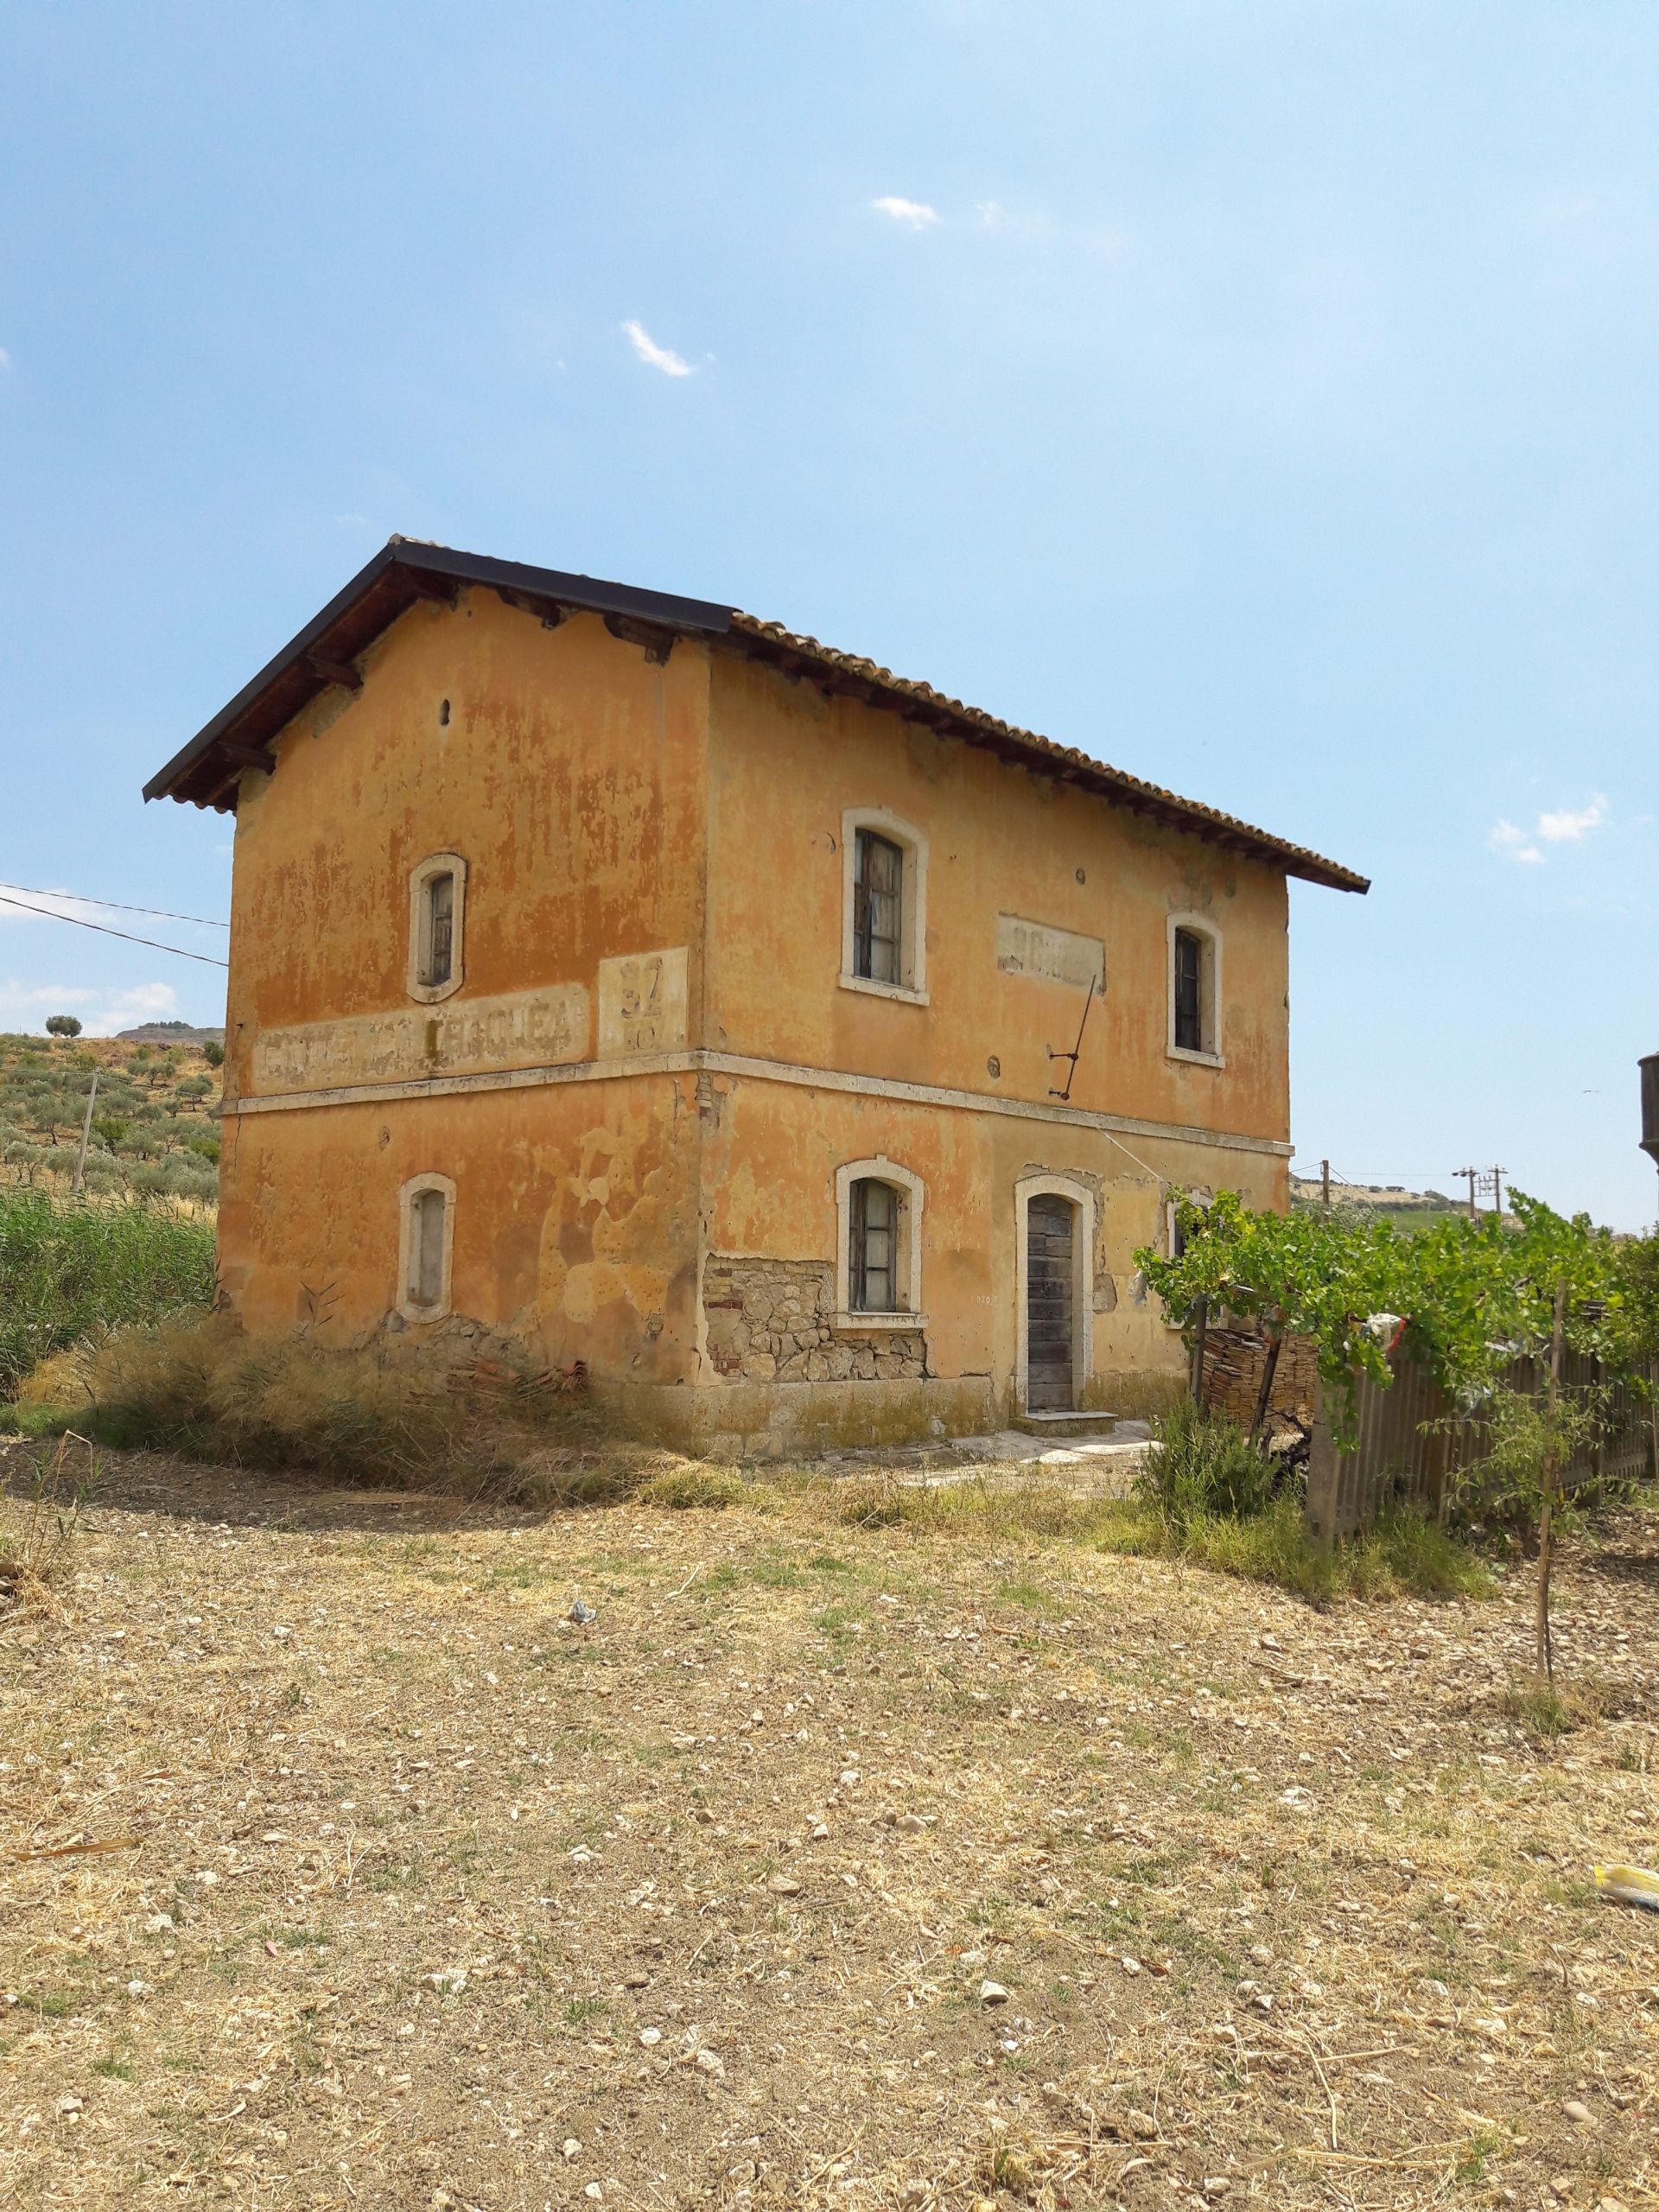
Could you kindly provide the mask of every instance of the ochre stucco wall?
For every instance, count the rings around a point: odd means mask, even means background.
[[[1018,1330],[1015,1185],[1030,1174],[1071,1177],[1094,1194],[1092,1404],[1110,1404],[1127,1377],[1173,1368],[1180,1346],[1137,1282],[1134,1248],[1160,1239],[1168,1185],[1234,1186],[1258,1205],[1284,1203],[1286,1162],[1273,1152],[1052,1119],[1050,1048],[1072,1045],[1084,999],[1077,988],[998,969],[999,912],[1102,941],[1106,970],[1069,1099],[1071,1109],[1283,1144],[1288,1131],[1286,883],[1274,870],[713,647],[680,641],[664,666],[582,615],[550,630],[482,589],[410,611],[364,658],[360,693],[328,692],[281,738],[275,776],[245,775],[237,830],[220,1257],[225,1293],[255,1332],[306,1326],[342,1341],[398,1325],[398,1190],[411,1175],[438,1173],[454,1181],[453,1310],[561,1366],[582,1358],[607,1385],[640,1385],[666,1427],[748,1447],[827,1432],[848,1440],[978,1422],[1011,1410]],[[757,1383],[710,1357],[702,1281],[710,1259],[835,1262],[836,1166],[884,1154],[923,1182],[925,1375],[870,1382],[798,1373]],[[569,987],[580,1020],[550,1080],[518,1060],[512,1086],[428,1092],[406,1068],[397,1094],[238,1115],[237,1100],[273,1092],[271,1035],[405,1014],[409,870],[443,849],[467,858],[464,982],[448,1010]],[[886,806],[927,837],[926,1007],[842,989],[842,809]],[[1167,918],[1197,912],[1221,931],[1222,1068],[1183,1064],[1167,1054]],[[685,1007],[658,1058],[631,1065],[598,1021],[601,962],[683,949]],[[931,1103],[885,1088],[921,1084],[972,1096]],[[732,1056],[769,1063],[789,1081],[729,1065]],[[836,1070],[853,1089],[814,1084],[810,1070]]]
[[[997,914],[1006,912],[1103,942],[1106,994],[1094,1007],[1070,1103],[1084,1109],[1283,1140],[1288,1131],[1287,893],[1282,874],[969,747],[722,652],[714,658],[709,842],[709,1043],[725,1049],[1044,1103],[1058,1074],[1046,1050],[1074,1045],[1083,995],[1073,988],[999,972],[995,946]],[[884,805],[929,838],[925,1008],[840,989],[842,809]],[[1167,1058],[1167,917],[1174,911],[1200,913],[1223,932],[1223,1070]]]
[[[467,861],[462,988],[440,1013],[492,996],[575,983],[587,994],[581,1061],[596,1049],[598,963],[620,954],[686,947],[691,1002],[699,990],[707,659],[686,649],[659,667],[586,615],[550,630],[486,592],[467,591],[456,608],[417,605],[365,656],[360,693],[328,692],[279,740],[276,775],[244,777],[235,848],[226,1098],[254,1091],[253,1046],[263,1032],[407,1009],[408,874],[429,853],[454,849]],[[622,1377],[675,1382],[695,1359],[696,1118],[683,1078],[658,1077],[243,1116],[226,1123],[220,1224],[221,1281],[251,1329],[286,1330],[309,1307],[306,1289],[329,1287],[320,1323],[342,1338],[378,1329],[397,1302],[398,1188],[410,1175],[436,1171],[455,1180],[454,1311],[520,1335],[544,1358]]]

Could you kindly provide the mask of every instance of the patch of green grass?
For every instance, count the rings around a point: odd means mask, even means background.
[[[1606,1711],[1609,1697],[1605,1687],[1593,1675],[1573,1682],[1553,1683],[1541,1676],[1511,1684],[1503,1701],[1505,1711],[1541,1742],[1558,1738],[1599,1720]]]
[[[100,1330],[153,1322],[188,1311],[207,1311],[215,1283],[214,1229],[210,1219],[186,1217],[165,1204],[115,1204],[61,1198],[38,1188],[0,1186],[0,1396],[8,1397],[37,1363]]]
[[[133,2068],[130,2058],[111,2053],[92,2063],[91,2072],[100,2076],[130,2082],[133,2077]]]
[[[996,1595],[999,1601],[1014,1605],[1045,1618],[1056,1619],[1063,1618],[1067,1609],[1058,1601],[1052,1592],[1031,1581],[1005,1582],[999,1586]]]

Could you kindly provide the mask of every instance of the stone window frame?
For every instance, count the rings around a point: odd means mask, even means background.
[[[925,976],[926,887],[928,844],[926,834],[886,807],[870,805],[845,808],[842,817],[842,912],[840,988],[923,1007],[930,1004]],[[898,846],[902,856],[900,931],[900,982],[890,983],[856,975],[855,939],[856,842],[859,830],[869,830]]]
[[[1223,969],[1222,931],[1211,918],[1198,912],[1177,911],[1169,913],[1166,922],[1166,1057],[1179,1062],[1221,1069],[1226,1066],[1222,1039]],[[1185,931],[1198,937],[1205,948],[1201,980],[1201,1025],[1205,1044],[1200,1051],[1179,1046],[1176,1041],[1176,932]]]
[[[918,1174],[883,1154],[840,1165],[836,1173],[836,1311],[832,1325],[838,1332],[866,1334],[874,1331],[925,1331],[928,1324],[922,1300],[923,1223],[926,1185]],[[899,1216],[894,1234],[895,1295],[906,1302],[889,1312],[858,1311],[851,1306],[851,1267],[852,1185],[865,1179],[881,1182],[896,1192]]]
[[[406,980],[407,994],[418,1002],[440,1003],[461,988],[464,977],[465,943],[465,913],[467,862],[461,853],[445,850],[429,855],[410,871]],[[421,980],[429,951],[428,887],[434,879],[449,874],[454,879],[450,975],[442,984],[432,984]]]
[[[1062,1173],[1034,1173],[1020,1177],[1014,1184],[1016,1330],[1015,1402],[1021,1413],[1028,1411],[1029,1357],[1029,1236],[1028,1201],[1035,1196],[1060,1196],[1072,1204],[1077,1214],[1073,1236],[1073,1401],[1076,1408],[1093,1372],[1093,1272],[1096,1226],[1096,1193],[1090,1185],[1078,1178]]]
[[[399,1189],[399,1245],[397,1310],[407,1323],[427,1324],[447,1318],[452,1310],[452,1282],[456,1185],[453,1179],[436,1171],[420,1173],[408,1179]],[[443,1248],[440,1297],[435,1305],[418,1300],[412,1294],[413,1271],[416,1259],[416,1201],[426,1192],[436,1191],[445,1198]]]

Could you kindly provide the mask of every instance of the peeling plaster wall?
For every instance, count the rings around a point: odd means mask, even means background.
[[[1086,1404],[1109,1408],[1123,1376],[1179,1370],[1185,1356],[1181,1341],[1141,1282],[1133,1254],[1141,1245],[1161,1249],[1167,1188],[1226,1179],[1257,1205],[1272,1205],[1283,1164],[1269,1157],[1136,1137],[1133,1159],[1103,1132],[741,1078],[715,1076],[701,1170],[704,1236],[714,1252],[832,1274],[836,1252],[836,1168],[844,1161],[883,1154],[921,1177],[925,1188],[922,1236],[926,1373],[944,1382],[978,1381],[987,1404],[1011,1414],[1018,1350],[1015,1184],[1032,1174],[1070,1177],[1096,1194],[1096,1249],[1091,1259],[1094,1370],[1083,1393]],[[729,1296],[729,1257],[712,1277],[717,1298]],[[716,1262],[705,1264],[704,1300]]]
[[[685,1382],[696,1373],[696,1164],[695,1116],[684,1111],[684,1078],[661,1077],[559,1089],[245,1117],[236,1125],[233,1171],[220,1213],[221,1278],[232,1303],[253,1333],[285,1333],[308,1319],[323,1341],[354,1342],[385,1326],[397,1297],[399,1189],[439,1160],[457,1187],[451,1305],[455,1313],[520,1341],[543,1363],[567,1367],[581,1357],[600,1379],[658,1383]],[[464,1109],[466,1127],[457,1133],[453,1108]]]
[[[1072,1107],[1282,1141],[1287,1133],[1286,885],[1273,871],[813,687],[684,641],[658,666],[586,615],[550,629],[482,590],[411,609],[365,657],[362,691],[326,693],[280,738],[276,775],[245,774],[238,817],[226,1082],[230,1102],[376,1081],[480,1080],[550,1064],[569,1080],[230,1115],[226,1123],[219,1252],[226,1294],[251,1329],[358,1341],[385,1326],[397,1303],[398,1192],[411,1175],[440,1173],[455,1183],[452,1323],[502,1334],[551,1364],[585,1360],[597,1382],[659,1428],[722,1450],[775,1451],[938,1433],[1013,1411],[1018,1338],[1015,1185],[1029,1176],[1065,1177],[1093,1193],[1097,1233],[1087,1269],[1094,1351],[1084,1403],[1110,1407],[1128,1378],[1175,1372],[1183,1348],[1140,1284],[1134,1249],[1161,1242],[1166,1186],[1229,1185],[1262,1205],[1285,1203],[1284,1160],[1186,1138],[1125,1135],[1050,1120],[1051,1049],[1073,1044],[1095,944],[1104,945],[1105,997],[1093,1003]],[[925,1007],[841,990],[843,809],[887,807],[929,838]],[[918,1326],[859,1335],[836,1321],[836,1168],[885,1154],[924,1183]],[[1196,910],[1223,929],[1224,1067],[1198,1067],[1167,1056],[1167,920]],[[462,985],[439,1007],[412,1007],[407,985],[410,870],[441,850],[467,858]],[[630,1055],[702,1049],[873,1078],[868,1093],[696,1066],[625,1069]],[[887,1095],[896,1081],[1039,1107],[1041,1120]]]
[[[226,1098],[374,1074],[418,1075],[422,1038],[434,1072],[471,1067],[472,1009],[483,1009],[486,1061],[590,1060],[608,1015],[607,1049],[623,1056],[652,1042],[626,1014],[639,954],[666,950],[673,1045],[689,1042],[700,990],[707,656],[683,645],[660,667],[585,616],[552,629],[478,590],[453,608],[417,605],[365,656],[362,691],[326,694],[282,735],[275,775],[245,774],[237,817]],[[440,1172],[456,1182],[453,1306],[563,1365],[582,1357],[599,1377],[675,1382],[696,1372],[698,1116],[689,1078],[658,1077],[246,1115],[226,1121],[219,1240],[224,1288],[251,1330],[288,1331],[304,1314],[326,1335],[349,1340],[379,1328],[397,1300],[398,1189],[414,1173]],[[448,849],[467,860],[461,988],[440,1007],[413,1007],[406,988],[410,870],[429,854]],[[517,1014],[539,994],[560,1012],[557,1052]],[[276,1032],[301,1040],[256,1065],[255,1042]]]
[[[1287,890],[1281,872],[850,699],[827,700],[814,684],[719,652],[713,657],[709,841],[708,1041],[723,1049],[1047,1103],[1050,1085],[1064,1079],[1047,1052],[1075,1045],[1084,996],[1076,983],[1009,972],[999,962],[999,918],[1007,915],[1104,944],[1105,995],[1093,1005],[1070,1103],[1084,1109],[1281,1140],[1288,1136]],[[925,1007],[841,989],[842,810],[866,805],[887,808],[929,838]],[[1168,1058],[1168,917],[1196,912],[1223,931],[1223,1069]]]

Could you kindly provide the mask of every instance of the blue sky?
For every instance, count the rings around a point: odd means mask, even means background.
[[[1439,1185],[1471,1159],[1624,1227],[1653,1217],[1655,1177],[1636,1148],[1636,1057],[1659,1046],[1653,766],[1658,699],[1659,10],[1630,2],[1333,0],[903,0],[609,6],[98,5],[12,0],[0,21],[0,639],[6,690],[0,879],[213,917],[226,911],[228,822],[137,799],[139,786],[392,531],[742,604],[1325,851],[1375,876],[1368,899],[1293,887],[1294,1137],[1361,1179]],[[62,1006],[99,1027],[153,1013],[217,1018],[218,971],[54,922],[0,919],[0,1026],[32,1027]]]

